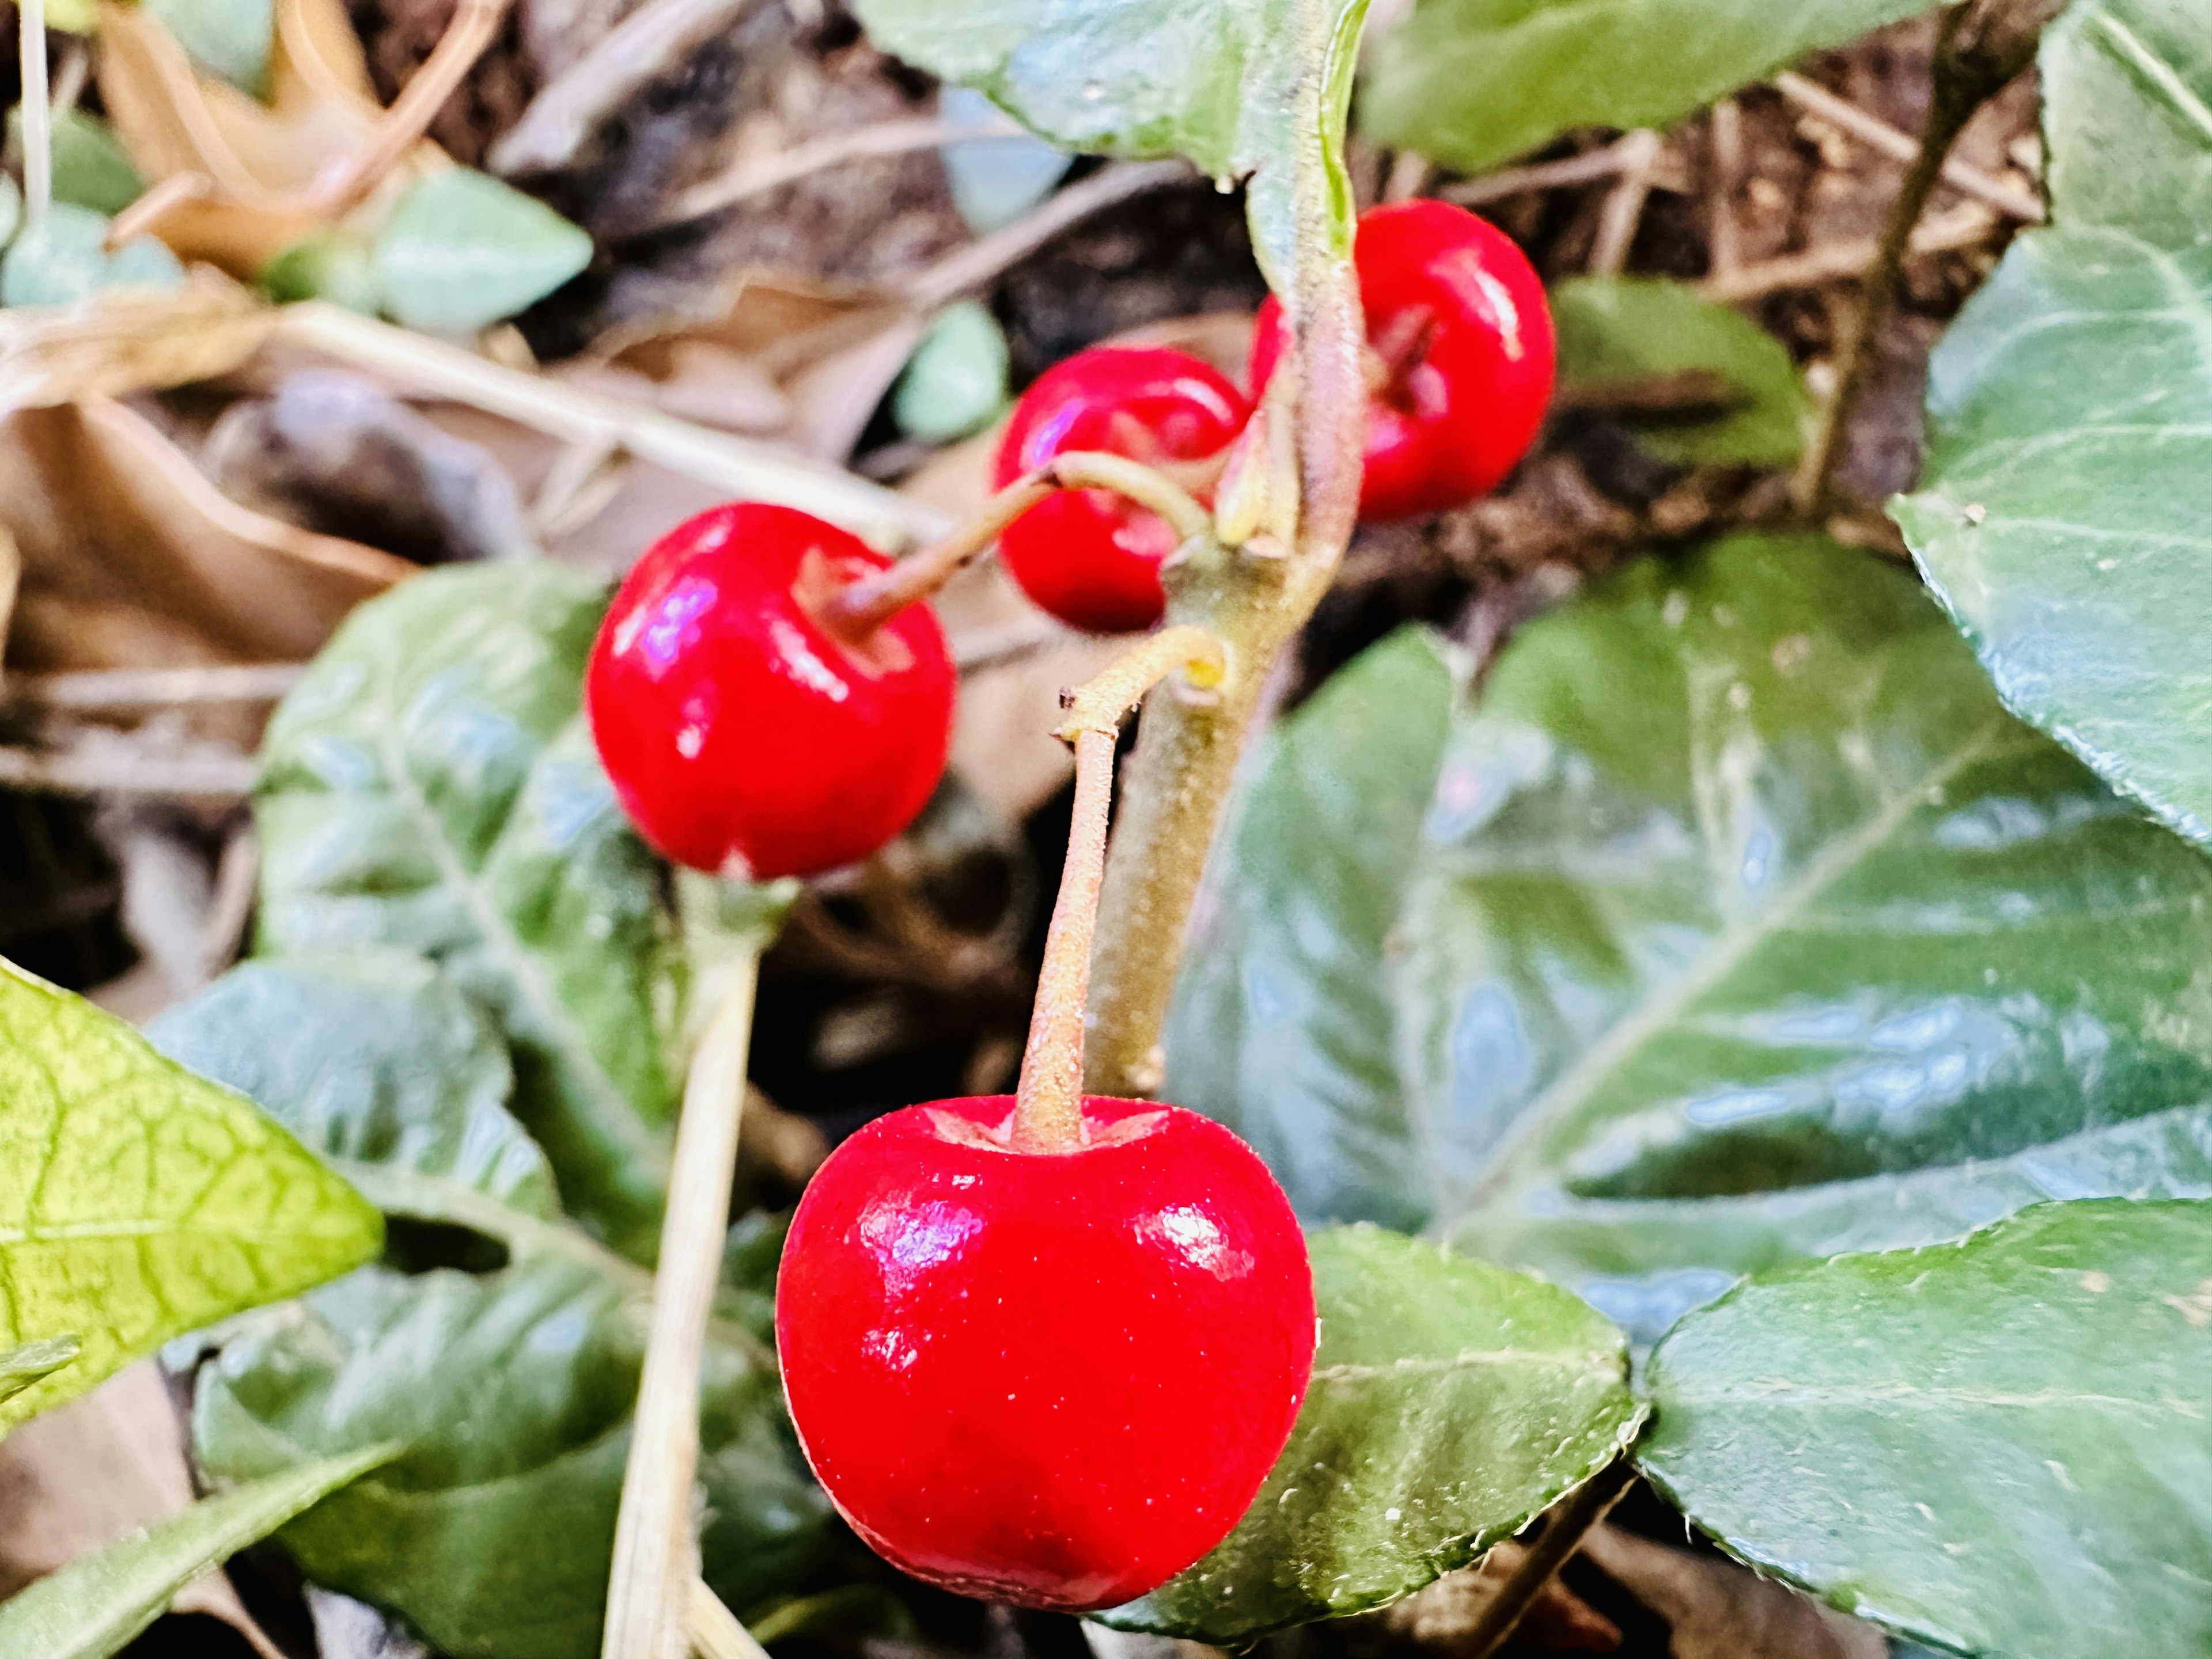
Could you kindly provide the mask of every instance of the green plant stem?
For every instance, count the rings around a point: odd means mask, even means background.
[[[1229,665],[1221,697],[1209,703],[1158,698],[1146,713],[1137,748],[1123,775],[1123,808],[1105,874],[1093,972],[1086,1085],[1094,1093],[1139,1097],[1157,1091],[1164,1073],[1159,1042],[1192,906],[1233,774],[1271,671],[1330,586],[1357,518],[1364,435],[1364,323],[1350,257],[1330,231],[1328,166],[1317,149],[1301,158],[1299,260],[1285,298],[1295,343],[1246,439],[1267,462],[1261,530],[1235,550],[1208,541],[1168,572],[1170,623],[1200,625],[1222,641]],[[1223,514],[1237,514],[1235,462],[1223,488]],[[1270,441],[1287,430],[1291,444]]]
[[[1210,690],[1218,684],[1224,660],[1219,643],[1201,629],[1177,625],[1152,635],[1066,700],[1069,716],[1056,733],[1076,750],[1076,787],[1068,850],[1048,933],[1018,1090],[1012,1130],[1013,1146],[1031,1152],[1071,1151],[1081,1146],[1085,1015],[1096,916],[1105,859],[1115,740],[1121,718],[1161,680],[1181,669],[1195,687]]]
[[[1854,304],[1843,325],[1836,356],[1836,379],[1792,485],[1799,511],[1816,520],[1833,506],[1833,477],[1843,455],[1854,412],[1866,388],[1877,354],[1879,334],[1894,302],[1911,238],[1959,135],[1984,102],[2020,72],[2031,55],[2038,31],[2055,9],[2051,0],[1957,0],[1941,16],[1931,64],[1930,108],[1919,144],[1884,223],[1874,261],[1862,275]]]
[[[602,1659],[678,1659],[687,1651],[697,1550],[691,1527],[691,1492],[699,1451],[699,1388],[702,1350],[720,1273],[745,1085],[758,951],[733,970],[690,1067],[678,1127],[654,1285],[652,1316],[615,1537]]]
[[[1509,1638],[1544,1587],[1575,1553],[1586,1534],[1604,1518],[1633,1481],[1635,1472],[1632,1461],[1622,1455],[1570,1494],[1553,1510],[1543,1531],[1459,1646],[1467,1659],[1488,1659]]]

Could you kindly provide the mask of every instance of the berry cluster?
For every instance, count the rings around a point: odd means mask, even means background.
[[[1290,1204],[1257,1157],[1227,1129],[1176,1107],[1080,1095],[1083,1014],[1116,723],[1145,685],[1221,647],[1199,629],[1164,629],[1075,700],[1076,821],[1018,1095],[919,1105],[878,1120],[845,1142],[814,1176],[793,1220],[777,1291],[778,1352],[794,1426],[822,1484],[861,1537],[907,1571],[970,1594],[1081,1612],[1134,1598],[1195,1562],[1243,1516],[1285,1443],[1304,1395],[1316,1339],[1311,1269]],[[934,790],[948,748],[957,678],[927,593],[995,533],[1006,568],[1038,605],[1079,629],[1133,632],[1162,619],[1162,563],[1196,532],[1254,404],[1221,374],[1175,350],[1094,349],[1042,376],[1015,409],[998,457],[997,517],[896,567],[850,535],[788,507],[732,504],[687,522],[645,553],[615,596],[587,666],[586,708],[598,750],[620,800],[647,840],[674,861],[749,878],[814,873],[861,860],[906,827]],[[1511,242],[1467,212],[1426,201],[1380,208],[1361,220],[1356,258],[1366,307],[1370,393],[1362,509],[1370,518],[1443,510],[1492,489],[1532,443],[1553,382],[1553,340],[1540,283]],[[1250,376],[1262,398],[1287,341],[1273,301],[1258,319]]]

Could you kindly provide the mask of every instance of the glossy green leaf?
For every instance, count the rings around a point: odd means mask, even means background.
[[[165,1060],[128,1025],[70,994],[0,962],[0,1346],[73,1336],[79,1347],[74,1361],[0,1401],[0,1431],[88,1388],[169,1338],[253,1305],[294,1294],[374,1255],[380,1237],[376,1213],[340,1179],[246,1100]]]
[[[164,290],[175,289],[184,282],[183,267],[166,246],[151,237],[137,237],[111,253],[104,246],[111,223],[106,216],[88,208],[57,200],[37,226],[22,228],[0,258],[0,304],[9,306],[56,306],[73,303],[102,289],[128,288]]]
[[[1844,45],[1875,28],[1925,10],[1923,0],[1422,0],[1407,18],[1376,43],[1358,112],[1362,131],[1383,144],[1407,147],[1463,172],[1486,168],[1540,146],[1571,128],[1662,126],[1816,50]]]
[[[428,571],[356,611],[279,709],[267,732],[257,811],[264,848],[260,946],[277,953],[393,945],[429,955],[499,1020],[512,1047],[520,1085],[513,1108],[549,1155],[570,1212],[630,1254],[648,1257],[655,1241],[673,1089],[667,1058],[676,1014],[653,863],[625,821],[593,754],[580,708],[582,668],[605,602],[597,583],[561,566],[524,562]]]
[[[55,109],[52,115],[49,132],[52,198],[109,215],[118,213],[142,192],[144,184],[131,158],[103,120],[74,107]],[[21,105],[8,114],[7,139],[9,160],[21,167],[22,146]]]
[[[422,178],[402,198],[376,238],[372,258],[379,289],[389,315],[408,327],[447,334],[471,332],[521,311],[582,271],[592,258],[590,235],[535,199],[473,168],[453,167]]]
[[[2212,862],[2112,795],[2063,749],[2006,714],[1964,645],[1907,574],[1822,539],[1741,537],[1668,564],[1647,559],[1518,633],[1443,748],[1417,844],[1401,855],[1367,830],[1410,809],[1412,780],[1369,781],[1358,813],[1314,813],[1285,797],[1272,833],[1299,842],[1305,870],[1294,953],[1276,933],[1228,933],[1182,990],[1170,1073],[1201,1081],[1184,1103],[1263,1128],[1278,1099],[1344,1100],[1340,1137],[1402,1118],[1404,1145],[1345,1160],[1334,1192],[1260,1135],[1312,1216],[1403,1204],[1466,1251],[1562,1279],[1647,1339],[1741,1273],[1806,1254],[1935,1242],[2045,1196],[2212,1194]],[[1285,1073],[1222,1069],[1243,1037],[1228,1012],[1208,1027],[1207,986],[1275,987],[1314,959],[1333,961],[1334,982],[1382,984],[1388,997],[1318,1063],[1282,1042]],[[1221,914],[1265,908],[1270,865],[1232,861]],[[1442,681],[1395,704],[1401,728],[1451,708]],[[1344,749],[1378,740],[1370,713],[1327,738]],[[1236,834],[1250,845],[1268,777],[1260,773]]]
[[[109,1659],[156,1620],[184,1586],[391,1456],[392,1448],[380,1448],[309,1462],[204,1500],[39,1579],[0,1606],[0,1652],[51,1659]]]
[[[1257,252],[1279,289],[1298,255],[1302,201],[1313,216],[1303,234],[1341,251],[1348,246],[1352,203],[1341,162],[1346,112],[1366,0],[1121,0],[1111,4],[1069,5],[1062,0],[994,0],[953,7],[937,0],[860,0],[854,9],[879,46],[946,80],[983,91],[1038,134],[1070,150],[1133,156],[1183,155],[1218,179],[1250,178],[1249,204]]]
[[[1628,1391],[1626,1350],[1619,1330],[1572,1295],[1515,1273],[1439,1252],[1434,1246],[1363,1225],[1316,1233],[1310,1239],[1322,1335],[1313,1379],[1291,1441],[1243,1522],[1203,1561],[1148,1596],[1101,1617],[1109,1625],[1242,1644],[1270,1630],[1381,1606],[1472,1560],[1611,1461],[1636,1435],[1643,1413]]]
[[[2212,1643],[2212,1203],[2105,1201],[2042,1205],[1956,1244],[1797,1266],[1755,1279],[1684,1321],[1656,1351],[1649,1379],[1657,1419],[1638,1458],[1651,1478],[1731,1553],[1859,1616],[1960,1653],[2054,1659],[2196,1659]]]
[[[260,94],[265,88],[275,28],[272,0],[141,0],[149,13],[160,20],[197,64],[247,91]]]
[[[1723,412],[1624,412],[1620,417],[1643,447],[1659,459],[1680,465],[1743,464],[1784,466],[1794,461],[1802,446],[1808,402],[1794,364],[1781,342],[1736,309],[1705,300],[1688,284],[1658,278],[1583,276],[1560,283],[1549,296],[1559,342],[1559,379],[1570,392],[1595,393],[1694,372],[1712,378],[1726,389],[1729,404]]]
[[[1377,967],[1384,957],[1464,668],[1433,633],[1415,626],[1365,653],[1262,738],[1210,871],[1164,1039],[1169,1066],[1164,1097],[1227,1121],[1267,1159],[1303,1214],[1417,1229],[1425,1218],[1421,1172],[1391,1049],[1392,1003]]]
[[[64,1335],[20,1344],[0,1351],[0,1404],[72,1362],[80,1352],[80,1345],[74,1336]]]
[[[931,442],[949,443],[981,428],[1005,408],[1008,397],[1009,349],[1003,331],[988,307],[972,300],[951,306],[935,320],[906,365],[893,393],[893,416],[902,433]]]
[[[599,1646],[611,1544],[644,1340],[644,1288],[548,1254],[481,1277],[444,1269],[411,1276],[372,1267],[313,1293],[302,1304],[251,1316],[201,1374],[193,1419],[194,1447],[202,1465],[228,1478],[254,1477],[358,1446],[397,1440],[407,1448],[396,1461],[295,1521],[278,1535],[313,1581],[399,1612],[440,1651],[459,1659],[593,1659]],[[789,1588],[822,1549],[829,1511],[784,1424],[775,1372],[720,1338],[709,1341],[702,1391],[701,1471],[710,1516],[702,1542],[708,1580],[730,1605],[742,1608]]]
[[[559,1218],[552,1174],[543,1152],[506,1108],[515,1081],[505,1044],[490,1021],[428,960],[392,951],[367,950],[342,956],[310,953],[242,963],[191,1000],[166,1012],[148,1027],[149,1038],[177,1061],[245,1093],[375,1198],[396,1172],[415,1187],[460,1188],[434,1211],[436,1218],[455,1218],[468,1208],[464,1194],[478,1194],[541,1221]],[[417,1200],[388,1206],[420,1215],[430,1207]]]
[[[2014,709],[2069,744],[2101,774],[2197,841],[2212,844],[2212,679],[2201,644],[2212,629],[2212,69],[2202,6],[2191,0],[2083,0],[2046,35],[2040,57],[2053,225],[2023,234],[1939,344],[1930,365],[1927,404],[1930,440],[1923,489],[1891,507],[1917,557]]]

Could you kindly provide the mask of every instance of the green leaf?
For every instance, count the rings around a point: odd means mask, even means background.
[[[1923,489],[1891,506],[1918,561],[2014,709],[2070,745],[2101,774],[2195,840],[2212,845],[2212,701],[2202,643],[2212,629],[2212,589],[2203,578],[2212,541],[2212,60],[2203,52],[2204,15],[2194,0],[2083,0],[2045,36],[2040,61],[2054,223],[2022,234],[1940,343],[1930,363],[1927,408],[1930,440]]]
[[[178,1590],[329,1494],[391,1458],[392,1448],[380,1447],[309,1463],[207,1499],[40,1578],[0,1607],[0,1652],[39,1656],[39,1659],[109,1659],[158,1618]]]
[[[2006,715],[1965,646],[1907,574],[1829,541],[1737,537],[1671,564],[1645,560],[1521,631],[1495,664],[1478,705],[1457,713],[1431,789],[1374,779],[1355,812],[1317,813],[1285,794],[1272,834],[1304,839],[1304,901],[1277,906],[1335,985],[1370,980],[1387,994],[1316,1062],[1279,1036],[1280,1072],[1226,1070],[1220,1055],[1249,1040],[1231,1018],[1209,1031],[1204,988],[1225,982],[1268,994],[1296,1018],[1275,934],[1231,935],[1181,991],[1170,1064],[1185,1104],[1264,1129],[1279,1100],[1337,1101],[1347,1145],[1401,1116],[1403,1146],[1383,1139],[1321,1188],[1265,1133],[1255,1136],[1314,1217],[1396,1203],[1425,1216],[1459,1249],[1564,1280],[1647,1339],[1738,1274],[1800,1255],[1935,1242],[2045,1196],[2212,1194],[2212,862],[2112,795],[2063,750]],[[1232,863],[1222,913],[1265,908],[1270,866]],[[1401,854],[1367,829],[1425,808],[1418,843]],[[1395,708],[1407,728],[1451,706],[1440,680]],[[1370,713],[1327,736],[1343,750],[1376,738]],[[1261,773],[1236,834],[1249,845],[1267,776]]]
[[[939,146],[955,208],[973,234],[983,235],[1012,223],[1042,202],[1065,175],[1074,158],[1060,149],[1024,134],[962,141]],[[949,86],[939,89],[939,118],[956,125],[985,125],[999,114],[987,96],[971,88]]]
[[[1304,1214],[1417,1229],[1425,1218],[1421,1170],[1390,1048],[1391,1000],[1379,973],[1465,667],[1435,634],[1414,626],[1365,653],[1260,741],[1231,825],[1220,838],[1166,1030],[1167,1097],[1220,1117],[1262,1154]]]
[[[272,0],[142,0],[147,11],[166,26],[195,63],[258,96],[265,93],[275,27]]]
[[[1370,1226],[1318,1232],[1310,1239],[1322,1331],[1313,1380],[1290,1443],[1245,1518],[1226,1540],[1195,1566],[1145,1598],[1100,1617],[1108,1624],[1219,1643],[1245,1644],[1270,1630],[1382,1605],[1473,1559],[1612,1461],[1635,1437],[1644,1413],[1628,1392],[1626,1346],[1615,1328],[1571,1294]]]
[[[597,1655],[615,1522],[644,1340],[644,1291],[571,1260],[539,1255],[482,1278],[444,1269],[410,1277],[373,1267],[313,1293],[303,1304],[252,1316],[200,1376],[192,1428],[201,1464],[228,1478],[253,1477],[357,1446],[398,1440],[407,1449],[393,1463],[307,1512],[278,1534],[313,1581],[400,1612],[440,1651],[459,1659],[591,1659]],[[707,1579],[728,1604],[742,1608],[789,1589],[821,1552],[829,1512],[783,1421],[775,1372],[720,1337],[708,1342],[702,1398],[702,1469],[709,1517],[702,1541]]]
[[[1682,1322],[1656,1351],[1649,1376],[1657,1422],[1638,1456],[1647,1474],[1729,1552],[1861,1617],[1959,1652],[2056,1659],[2185,1659],[2212,1648],[2212,1204],[2105,1201],[2042,1205],[1953,1246],[1840,1258],[1761,1276]]]
[[[68,994],[0,961],[0,1346],[72,1335],[79,1346],[75,1362],[0,1401],[0,1431],[88,1388],[169,1338],[253,1305],[295,1293],[374,1255],[380,1236],[376,1215],[360,1197],[248,1101],[165,1060],[125,1024]]]
[[[1733,395],[1734,404],[1721,414],[1626,412],[1621,418],[1644,449],[1662,460],[1681,465],[1741,464],[1785,466],[1794,461],[1801,448],[1808,402],[1793,362],[1780,341],[1734,308],[1705,301],[1689,285],[1656,277],[1571,277],[1552,289],[1551,304],[1559,340],[1560,382],[1571,391],[1595,392],[1693,372],[1716,378]]]
[[[512,1047],[520,1085],[513,1108],[548,1153],[571,1212],[623,1250],[646,1260],[653,1248],[668,1152],[660,1124],[674,1103],[667,1055],[677,1012],[653,862],[628,825],[597,763],[580,708],[582,668],[605,602],[597,583],[559,565],[513,562],[431,570],[356,611],[279,709],[265,738],[258,814],[264,849],[260,945],[276,952],[395,945],[430,956],[497,1018]]]
[[[1218,179],[1248,178],[1255,251],[1278,289],[1297,261],[1302,236],[1340,254],[1350,246],[1352,200],[1341,163],[1346,106],[1366,0],[1117,0],[1117,3],[1068,5],[1062,0],[996,0],[986,6],[947,6],[939,0],[860,0],[854,9],[879,46],[948,81],[981,90],[1038,134],[1070,150],[1131,156],[1182,155]],[[1301,230],[1301,200],[1316,217]]]
[[[259,273],[258,283],[272,301],[282,305],[307,300],[323,300],[365,315],[375,316],[384,307],[369,248],[341,232],[315,232],[287,247],[272,258]]]
[[[110,222],[106,216],[89,209],[57,200],[38,224],[23,228],[0,259],[0,305],[25,307],[68,305],[103,289],[131,288],[168,290],[182,285],[184,268],[165,246],[151,237],[137,237],[110,254],[104,246]]]
[[[119,212],[135,200],[144,188],[140,173],[103,120],[70,106],[52,111],[50,129],[52,198],[111,216]],[[22,155],[21,112],[20,105],[8,114],[7,143],[9,159],[20,167]]]
[[[1876,27],[1925,10],[1924,0],[1422,0],[1409,17],[1376,43],[1359,106],[1360,130],[1380,143],[1411,149],[1462,172],[1480,171],[1541,145],[1569,129],[1588,125],[1627,128],[1664,125],[1814,51],[1845,44]]]
[[[20,1344],[0,1351],[0,1405],[34,1383],[71,1363],[80,1352],[81,1345],[72,1334]]]
[[[506,1046],[490,1021],[428,960],[392,951],[367,950],[345,956],[306,954],[242,963],[193,999],[163,1013],[148,1027],[148,1037],[173,1059],[250,1097],[306,1143],[347,1172],[374,1199],[391,1172],[405,1172],[416,1198],[392,1208],[423,1214],[422,1191],[435,1186],[461,1189],[437,1203],[436,1218],[455,1219],[469,1209],[465,1194],[478,1194],[541,1221],[559,1218],[552,1174],[543,1152],[506,1108],[514,1084]]]
[[[893,416],[902,432],[936,444],[953,441],[981,428],[1003,410],[1008,398],[1009,350],[1004,333],[988,307],[970,300],[952,305],[939,316],[905,366],[893,395]]]
[[[372,257],[379,288],[390,316],[408,327],[448,335],[471,332],[523,310],[585,270],[593,255],[590,235],[533,198],[471,168],[453,167],[420,179],[403,196],[376,239]]]

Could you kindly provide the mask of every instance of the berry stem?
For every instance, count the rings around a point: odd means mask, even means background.
[[[1076,751],[1076,782],[1068,852],[1048,933],[1017,1095],[1011,1139],[1016,1149],[1035,1152],[1068,1152],[1081,1147],[1085,1029],[1094,928],[1105,860],[1115,742],[1121,719],[1158,683],[1180,669],[1193,687],[1209,690],[1221,684],[1227,668],[1221,641],[1203,629],[1185,625],[1155,633],[1065,701],[1068,716],[1056,733]]]
[[[603,1659],[660,1659],[685,1650],[697,1569],[697,1545],[691,1531],[691,1493],[699,1452],[698,1401],[702,1350],[723,1252],[746,1078],[758,956],[764,935],[737,962],[690,1063],[677,1133],[653,1288],[649,1332],[616,1533],[602,1650]]]
[[[995,493],[976,514],[947,536],[876,574],[852,582],[817,609],[817,618],[827,631],[848,644],[858,644],[909,605],[936,592],[952,575],[993,544],[1010,525],[1052,494],[1066,489],[1103,489],[1117,493],[1163,518],[1182,543],[1206,532],[1211,515],[1188,491],[1156,466],[1109,453],[1079,451],[1060,454]]]

